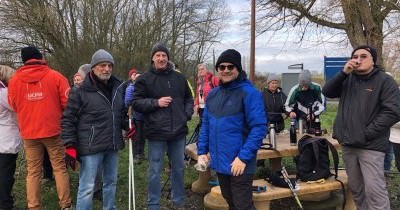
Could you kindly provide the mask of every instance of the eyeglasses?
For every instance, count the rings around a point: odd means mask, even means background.
[[[219,71],[223,71],[227,68],[230,72],[231,71],[236,67],[233,65],[219,65],[218,68]]]

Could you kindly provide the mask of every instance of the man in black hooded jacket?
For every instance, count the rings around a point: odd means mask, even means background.
[[[391,126],[400,120],[400,98],[398,86],[392,77],[388,75],[376,65],[377,58],[377,54],[375,49],[369,46],[360,46],[355,48],[351,55],[351,59],[345,64],[344,69],[333,78],[326,83],[322,91],[327,97],[334,98],[339,97],[339,106],[333,129],[333,138],[337,139],[342,147],[342,155],[346,168],[349,186],[358,209],[379,209],[390,210],[390,205],[383,170],[384,158],[389,142],[388,140]]]

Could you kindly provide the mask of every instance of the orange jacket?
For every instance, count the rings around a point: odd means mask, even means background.
[[[17,114],[18,123],[21,135],[23,139],[36,139],[49,137],[59,135],[61,131],[60,122],[62,114],[68,100],[69,86],[68,81],[63,75],[56,71],[49,68],[46,62],[42,60],[32,59],[24,63],[26,64],[18,69],[12,78],[10,79],[8,89],[8,100],[10,105]]]

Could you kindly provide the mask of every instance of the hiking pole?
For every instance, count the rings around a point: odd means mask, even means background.
[[[165,189],[171,177],[172,169],[171,163],[169,161],[168,166],[170,170],[167,178],[161,190],[162,193]],[[167,199],[170,195],[171,191],[171,188],[168,192],[167,197],[166,195]]]
[[[300,209],[303,210],[303,208],[298,196],[296,192],[295,193],[295,189],[292,184],[289,178],[289,176],[284,166],[283,168],[282,166],[281,173],[286,183],[288,184],[289,188],[291,191]]]
[[[128,201],[129,203],[129,210],[131,210],[132,204],[131,199],[132,201],[132,190],[133,192],[132,185],[132,181],[131,176],[132,178],[133,167],[132,165],[133,161],[132,148],[132,144],[130,139],[128,139],[129,143],[128,142],[129,162],[129,176],[128,174],[129,185],[128,183],[129,189]]]
[[[129,210],[131,210],[132,205],[133,206],[133,210],[135,210],[135,194],[134,173],[133,154],[132,144],[133,138],[133,134],[132,137],[128,139],[128,144],[129,150],[128,148],[129,156],[129,172],[128,176],[129,182],[129,193],[128,197],[129,206]],[[132,128],[132,121],[131,117],[132,111],[132,107],[129,107],[128,111],[129,121],[129,125],[130,131]]]

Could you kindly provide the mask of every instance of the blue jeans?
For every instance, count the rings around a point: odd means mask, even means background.
[[[149,158],[149,166],[148,189],[148,210],[160,210],[160,200],[161,190],[160,175],[162,171],[164,160],[165,152],[168,148],[168,154],[171,165],[171,175],[170,173],[172,202],[174,203],[176,207],[183,207],[185,201],[184,178],[184,154],[185,138],[180,139],[162,140],[149,139],[148,144]]]
[[[89,210],[93,209],[92,204],[95,182],[95,178],[100,164],[102,164],[103,168],[102,175],[103,173],[103,210],[115,210],[116,208],[114,201],[115,201],[115,197],[117,181],[118,167],[118,151],[108,151],[89,155],[81,156],[79,181],[79,185],[77,199],[77,210]]]
[[[384,163],[384,170],[386,171],[390,171],[392,164],[393,156],[394,152],[393,151],[393,147],[392,143],[389,143],[389,145],[388,149],[385,154]]]

